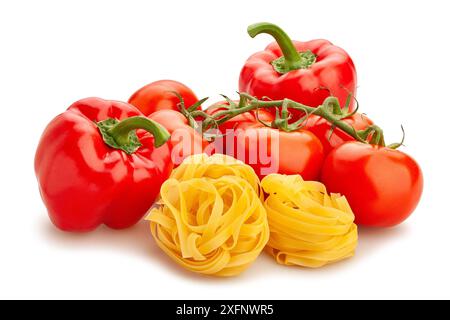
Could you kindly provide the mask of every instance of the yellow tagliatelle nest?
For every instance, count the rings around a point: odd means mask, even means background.
[[[151,233],[162,250],[180,265],[191,271],[204,274],[222,276],[231,276],[239,274],[253,262],[264,248],[269,238],[269,232],[266,211],[260,198],[260,187],[259,180],[252,168],[233,158],[219,154],[209,157],[203,154],[189,157],[177,168],[173,172],[170,179],[161,186],[161,198],[157,207],[152,209],[147,218],[150,222]]]
[[[315,268],[353,256],[357,245],[357,226],[353,223],[354,215],[345,197],[338,194],[328,195],[324,185],[314,181],[305,181],[298,175],[285,175],[273,174],[264,178],[261,183],[264,190],[268,195],[265,202],[270,228],[270,238],[266,249],[274,256],[278,263],[286,265],[294,265]]]

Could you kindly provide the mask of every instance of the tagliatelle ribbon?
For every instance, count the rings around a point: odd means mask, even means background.
[[[197,154],[186,158],[178,168],[172,172],[171,177],[172,178],[182,181],[188,180],[194,178],[208,177],[209,178],[218,178],[224,176],[235,176],[240,177],[247,181],[260,196],[261,192],[260,180],[252,168],[241,161],[227,155],[221,154],[215,154],[211,156],[204,154]]]
[[[345,197],[338,194],[328,195],[324,185],[314,181],[305,181],[298,175],[287,175],[273,174],[264,178],[261,183],[264,191],[269,194],[265,201],[270,230],[270,237],[267,247],[267,251],[274,256],[278,263],[286,265],[294,265],[315,268],[353,256],[357,245],[358,236],[353,213]]]
[[[161,198],[157,206],[152,209],[146,219],[150,221],[151,232],[159,247],[171,258],[186,269],[199,273],[220,276],[232,276],[241,273],[254,261],[264,248],[269,238],[269,232],[266,211],[262,203],[259,180],[252,168],[231,157],[217,154],[210,157],[203,154],[189,157],[172,173],[171,178],[161,186]]]

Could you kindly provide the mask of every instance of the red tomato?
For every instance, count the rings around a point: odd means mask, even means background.
[[[406,154],[400,151],[384,147],[356,142],[348,142],[330,152],[325,161],[322,172],[322,180],[330,192],[340,193],[346,196],[355,215],[355,223],[368,226],[385,227],[395,226],[405,220],[415,209],[420,199],[423,188],[423,178],[421,170],[416,161]]]
[[[220,130],[222,134],[226,134],[226,131],[235,129],[239,124],[246,123],[254,123],[258,122],[256,115],[256,112],[252,111],[237,115],[219,126],[219,130]],[[209,107],[206,111],[207,114],[212,115],[216,114],[216,113],[227,109],[221,108],[216,106],[224,105],[228,105],[228,101],[221,101],[215,103]],[[262,121],[267,122],[265,123],[270,123],[274,120],[274,116],[266,110],[260,109],[258,112],[258,118]],[[232,101],[238,105],[239,101]]]
[[[333,132],[330,137],[331,124],[326,120],[316,115],[311,115],[305,123],[305,129],[312,132],[318,137],[322,144],[324,148],[324,152],[326,156],[330,152],[335,148],[341,145],[347,141],[354,141],[355,139],[343,131],[338,128],[334,128]],[[373,124],[372,120],[362,114],[357,113],[352,116],[342,120],[357,130],[362,130]]]
[[[147,116],[156,111],[161,110],[173,110],[178,111],[178,104],[181,100],[172,92],[177,92],[184,100],[186,107],[189,107],[198,101],[197,97],[191,89],[179,82],[172,80],[161,80],[149,84],[136,91],[130,98],[128,102],[136,107]]]
[[[271,173],[292,174],[300,174],[305,180],[318,180],[323,160],[323,148],[319,140],[312,133],[305,130],[301,130],[294,132],[286,132],[266,127],[258,121],[254,112],[249,112],[238,116],[221,126],[222,132],[225,136],[214,141],[215,152],[228,154],[252,166],[257,174],[261,178]],[[270,123],[273,119],[273,115],[269,112],[265,110],[259,110],[258,115],[260,120]],[[222,131],[225,129],[231,129],[234,128],[234,133],[232,134]]]
[[[190,155],[202,153],[208,143],[203,139],[202,135],[189,125],[187,120],[180,112],[172,110],[159,110],[149,115],[148,117],[162,125],[168,130],[171,135],[169,142],[169,146],[171,150],[171,157],[175,166],[179,165],[186,157]]]

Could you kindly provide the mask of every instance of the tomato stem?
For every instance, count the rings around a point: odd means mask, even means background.
[[[403,145],[404,144],[405,136],[405,131],[403,125],[401,125],[402,134],[402,138],[401,142],[393,143],[388,145],[387,147],[392,149],[396,149]]]
[[[376,145],[385,146],[384,136],[383,132],[381,128],[375,125],[372,125],[368,128],[372,130],[372,135],[369,143],[372,144]]]
[[[222,124],[238,115],[248,112],[260,109],[268,109],[277,108],[277,116],[271,126],[281,130],[290,132],[300,129],[309,116],[313,114],[323,118],[329,122],[332,126],[340,129],[344,132],[353,137],[357,141],[385,146],[384,136],[381,128],[375,125],[370,126],[364,130],[356,131],[353,127],[343,120],[349,115],[340,109],[339,101],[334,97],[327,97],[322,104],[316,108],[288,99],[278,100],[272,101],[260,100],[246,93],[240,93],[240,104],[232,106],[219,111],[212,116],[204,116],[205,120],[203,124],[203,129],[206,130],[212,127],[216,128]],[[306,115],[292,123],[288,123],[291,117],[288,109],[303,111]],[[281,106],[281,112],[278,110]],[[219,108],[223,106],[216,106]]]
[[[342,109],[337,98],[333,96],[327,97],[321,105],[317,107],[308,106],[290,99],[276,100],[259,100],[255,97],[246,93],[238,93],[240,98],[238,104],[225,96],[226,103],[210,107],[219,110],[211,115],[204,111],[196,110],[188,112],[184,115],[189,119],[198,118],[203,118],[201,128],[198,128],[198,122],[194,128],[201,129],[203,133],[211,129],[217,129],[220,125],[241,114],[248,112],[255,111],[257,120],[266,126],[289,132],[295,131],[300,129],[304,126],[310,115],[316,115],[326,120],[330,123],[332,128],[331,134],[335,128],[338,128],[360,142],[386,146],[383,131],[378,125],[372,125],[363,130],[357,130],[352,126],[342,120],[354,115],[356,111],[348,112],[348,110]],[[258,109],[272,109],[275,108],[275,120],[270,124],[260,121],[258,114]],[[291,109],[301,111],[305,114],[302,117],[289,124],[292,114],[288,111]],[[388,146],[390,148],[395,149],[402,145],[404,140],[404,134],[402,141]],[[212,134],[211,137],[220,136]]]

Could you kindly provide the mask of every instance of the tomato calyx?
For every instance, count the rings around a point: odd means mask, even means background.
[[[388,145],[386,145],[383,131],[379,126],[375,125],[371,125],[366,128],[367,129],[356,131],[356,134],[366,141],[368,141],[369,144],[381,146],[382,147],[386,147],[392,149],[397,149],[401,146],[404,145],[405,135],[405,131],[402,125],[401,126],[402,134],[402,138],[400,142],[392,143]]]
[[[185,116],[190,126],[199,131],[199,127],[195,117],[198,117],[205,112],[201,111],[203,110],[198,110],[199,106],[200,106],[206,101],[210,98],[209,97],[205,97],[205,98],[199,100],[192,105],[187,107],[186,106],[184,99],[181,94],[175,91],[168,91],[175,95],[179,99],[179,103],[177,105],[179,112]]]
[[[383,131],[380,127],[374,124],[369,126],[363,130],[356,130],[354,127],[343,120],[351,117],[355,115],[359,108],[359,103],[350,92],[342,109],[339,100],[333,96],[326,97],[322,104],[317,107],[308,106],[290,99],[276,100],[269,100],[266,98],[259,99],[249,94],[238,92],[239,96],[239,101],[235,102],[225,95],[220,95],[225,99],[225,103],[212,105],[207,111],[198,110],[198,106],[205,102],[208,98],[202,99],[190,107],[186,107],[182,97],[178,96],[180,100],[179,107],[180,112],[188,119],[189,125],[201,133],[208,142],[225,135],[217,132],[219,127],[226,122],[239,115],[253,111],[258,122],[267,127],[287,132],[292,132],[297,131],[303,128],[308,120],[309,116],[314,115],[321,117],[331,124],[329,135],[329,139],[337,127],[358,141],[363,143],[396,149],[403,145],[405,136],[403,127],[402,126],[403,137],[400,143],[393,143],[386,146]],[[272,109],[275,108],[275,119],[269,123],[261,120],[258,115],[258,111],[262,109]],[[304,115],[292,121],[293,115],[289,110],[295,110],[300,111]],[[352,99],[356,100],[356,108],[352,111],[349,110]],[[218,111],[207,113],[213,109]]]
[[[403,125],[401,125],[402,135],[402,140],[398,143],[393,143],[388,145],[387,147],[391,149],[395,149],[394,150],[399,148],[399,147],[404,145],[405,135],[405,131]]]
[[[288,132],[296,131],[302,128],[310,115],[314,114],[324,118],[335,126],[340,128],[352,136],[360,142],[365,140],[357,136],[357,132],[352,127],[341,120],[354,115],[358,108],[351,112],[348,111],[351,99],[350,94],[345,106],[341,108],[336,97],[327,97],[322,104],[317,108],[308,106],[289,99],[273,101],[264,99],[260,100],[246,93],[239,93],[239,103],[236,103],[227,97],[223,96],[226,100],[228,104],[218,105],[213,106],[220,111],[210,115],[204,115],[203,129],[218,128],[216,127],[243,113],[253,111],[257,115],[259,109],[271,109],[275,108],[275,119],[270,123],[261,122],[266,126]],[[293,116],[290,109],[302,111],[303,116],[291,123]]]

